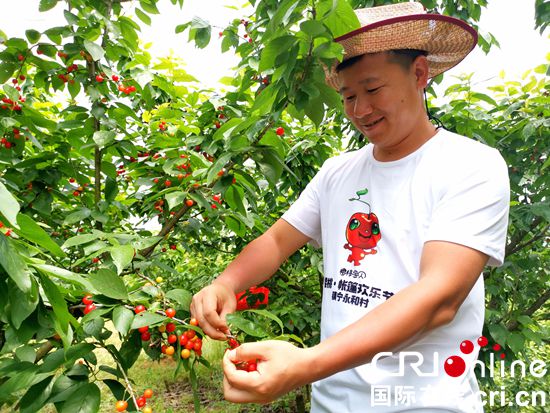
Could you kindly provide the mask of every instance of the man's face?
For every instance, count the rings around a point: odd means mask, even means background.
[[[344,69],[339,73],[340,91],[343,98],[345,113],[358,130],[362,133],[379,149],[399,149],[405,141],[415,134],[415,130],[426,118],[422,100],[423,80],[418,78],[418,66],[414,63],[408,71],[398,64],[388,60],[388,53],[365,54],[361,59],[353,65]]]

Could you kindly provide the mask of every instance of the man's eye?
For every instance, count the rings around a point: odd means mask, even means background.
[[[374,93],[380,89],[380,87],[376,87],[378,88],[368,89],[367,88],[367,92],[370,93]]]
[[[348,96],[344,98],[346,101],[350,101],[354,99],[356,97],[354,96]]]

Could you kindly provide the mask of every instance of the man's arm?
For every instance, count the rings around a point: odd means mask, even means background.
[[[271,277],[285,260],[311,239],[282,219],[278,219],[266,232],[246,246],[242,251],[212,283],[194,296],[191,305],[191,312],[198,321],[204,332],[212,338],[224,340],[227,327],[225,320],[225,315],[234,311],[236,307],[235,293],[254,285],[257,285]]]
[[[371,361],[376,354],[383,351],[391,351],[415,336],[451,322],[475,283],[489,257],[476,250],[457,244],[439,241],[430,241],[425,244],[421,257],[419,281],[402,290],[357,321],[310,349],[300,349],[285,343],[269,342],[245,344],[233,351],[227,353],[224,358],[225,384],[225,399],[237,402],[268,402],[300,386]],[[258,374],[246,373],[236,369],[231,361],[255,359],[264,360],[258,364]]]

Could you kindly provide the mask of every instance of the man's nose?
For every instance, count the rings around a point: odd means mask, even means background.
[[[373,108],[371,103],[367,96],[357,96],[354,103],[353,114],[355,118],[362,118],[369,115],[373,112]]]

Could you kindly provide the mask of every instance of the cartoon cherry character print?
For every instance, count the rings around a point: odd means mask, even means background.
[[[359,201],[365,204],[369,207],[369,213],[360,212],[354,213],[349,220],[346,229],[346,238],[348,242],[344,246],[344,248],[350,250],[351,254],[348,257],[347,261],[354,264],[354,266],[360,265],[360,262],[366,255],[378,253],[375,248],[381,237],[380,227],[378,218],[375,214],[371,212],[370,204],[360,199],[361,196],[366,194],[369,190],[365,189],[357,192],[358,198],[351,198],[350,201]]]

